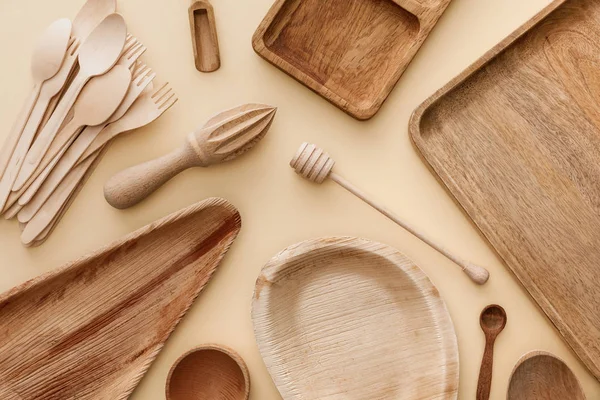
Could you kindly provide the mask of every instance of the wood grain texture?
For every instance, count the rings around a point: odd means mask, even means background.
[[[164,218],[91,255],[13,289],[0,297],[0,377],[0,399],[95,399],[126,399],[165,343],[170,334],[210,278],[240,229],[240,216],[232,205],[221,199],[208,199]]]
[[[250,375],[246,363],[236,352],[225,346],[214,344],[201,346],[186,353],[177,360],[172,367],[167,378],[166,389],[166,400],[194,400],[198,399],[229,400],[248,400],[250,393]]]
[[[458,352],[454,328],[446,307],[437,290],[423,272],[412,262],[393,248],[363,239],[351,238],[325,238],[306,241],[287,248],[273,258],[263,269],[256,284],[252,308],[252,317],[259,350],[276,385],[284,400],[337,399],[375,400],[410,399],[456,399],[458,388]]]
[[[450,0],[332,0],[328,1],[312,0],[277,0],[255,33],[253,39],[253,47],[259,55],[357,119],[369,119],[377,112],[449,4]]]
[[[563,361],[551,354],[543,351],[534,351],[523,356],[517,363],[511,375],[507,396],[507,400],[585,400],[585,396],[581,387],[577,379],[573,373]]]
[[[212,72],[218,70],[221,64],[220,59],[220,53],[216,25],[216,21],[213,6],[208,0],[200,0],[193,2],[189,9],[190,26],[195,65],[198,71],[203,72]]]
[[[415,111],[410,123],[411,137],[426,160],[461,205],[595,377],[600,379],[600,317],[597,311],[600,307],[600,188],[600,116],[598,105],[600,94],[600,24],[600,3],[593,0],[556,0],[534,18],[430,98]]]

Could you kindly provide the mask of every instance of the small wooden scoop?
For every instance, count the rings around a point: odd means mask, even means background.
[[[339,175],[333,172],[335,161],[326,153],[321,149],[312,144],[303,143],[290,163],[290,166],[301,176],[313,182],[320,184],[329,178],[357,197],[424,242],[445,256],[456,264],[461,267],[462,271],[474,282],[479,285],[485,284],[489,278],[489,272],[484,268],[465,261],[454,255],[444,248],[434,242],[416,229],[405,222],[398,216],[384,206],[368,197],[366,194]]]
[[[166,386],[166,400],[192,400],[199,399],[222,400],[248,400],[250,391],[250,378],[247,366],[241,357],[231,349],[218,345],[206,345],[193,350],[185,354],[176,361],[169,373]]]
[[[507,400],[585,400],[585,395],[576,377],[566,364],[561,360],[549,353],[541,351],[534,351],[523,356],[517,363],[511,375],[507,396]]]
[[[195,63],[197,70],[201,72],[212,72],[220,68],[220,55],[214,11],[212,6],[208,0],[197,0],[189,7],[189,16],[192,41]]]
[[[238,107],[232,116],[232,110],[220,114],[221,118],[213,119],[214,123],[204,127],[188,135],[187,139],[181,147],[162,157],[127,169],[113,176],[106,184],[104,188],[105,198],[110,205],[119,209],[124,209],[132,206],[140,202],[169,180],[184,170],[193,167],[207,167],[211,165],[232,160],[250,149],[263,138],[270,126],[276,112],[276,107],[258,104],[250,104],[245,106]]]
[[[486,343],[478,380],[478,385],[476,395],[476,400],[488,400],[490,396],[493,368],[493,362],[494,346],[496,338],[505,328],[507,320],[507,316],[505,311],[500,305],[490,305],[485,308],[480,315],[480,325],[484,333],[486,339]]]

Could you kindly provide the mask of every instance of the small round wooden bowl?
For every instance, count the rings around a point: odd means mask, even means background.
[[[234,351],[224,346],[211,344],[194,349],[181,356],[173,365],[168,376],[166,386],[166,400],[248,400],[250,391],[250,379],[248,369],[242,358]]]

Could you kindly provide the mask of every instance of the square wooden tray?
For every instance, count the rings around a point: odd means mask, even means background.
[[[258,54],[354,117],[363,120],[375,115],[449,4],[449,0],[277,0],[253,36],[253,47]]]
[[[415,111],[409,127],[412,139],[428,163],[494,247],[509,267],[595,377],[600,378],[600,176],[600,0],[555,0],[547,8],[429,99]]]

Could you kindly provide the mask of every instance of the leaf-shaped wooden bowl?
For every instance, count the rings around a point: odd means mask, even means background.
[[[356,399],[456,399],[459,373],[457,343],[453,325],[445,305],[436,289],[424,273],[412,262],[396,250],[385,245],[358,238],[326,238],[306,241],[290,247],[278,254],[264,267],[256,285],[252,308],[253,324],[260,352],[277,387],[285,400]]]
[[[163,346],[168,337],[212,275],[240,229],[240,216],[232,205],[221,199],[208,199],[164,218],[89,256],[13,289],[0,297],[0,399],[7,400],[35,399],[54,400],[72,399],[85,400],[120,400],[128,397]]]
[[[250,391],[250,378],[248,369],[242,358],[234,351],[224,346],[212,344],[199,347],[183,355],[175,362],[168,375],[166,387],[166,400],[193,400],[197,399],[224,400],[248,400]]]

